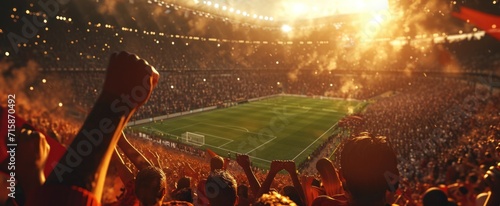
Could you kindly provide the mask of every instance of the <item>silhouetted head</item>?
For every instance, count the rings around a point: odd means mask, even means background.
[[[289,186],[285,186],[282,190],[282,194],[287,197],[298,205],[303,205],[299,194],[295,188],[295,187],[288,185]]]
[[[205,193],[211,205],[224,206],[233,206],[237,204],[237,198],[238,200],[237,191],[237,184],[235,178],[231,174],[224,170],[216,170],[211,173],[207,179],[205,186]]]
[[[372,137],[367,133],[362,136],[347,140],[342,149],[340,160],[341,167],[340,172],[344,180],[343,184],[344,188],[354,200],[359,200],[365,202],[385,200],[386,191],[394,191],[397,187],[397,181],[399,177],[399,173],[397,167],[397,158],[393,150],[388,143],[385,137]]]
[[[266,194],[263,194],[262,196],[258,198],[254,204],[251,205],[255,206],[278,206],[284,205],[293,206],[297,206],[294,202],[287,197],[278,193],[273,191]]]
[[[240,197],[248,198],[248,186],[244,185],[240,185],[237,187],[237,191],[238,197],[239,197],[242,198]]]
[[[160,168],[150,166],[141,170],[136,176],[135,185],[135,193],[142,205],[147,206],[152,206],[161,205],[161,201],[162,202],[167,190],[166,185],[166,176]]]
[[[216,157],[212,157],[210,161],[210,167],[211,171],[223,169],[224,164],[224,160],[223,158],[219,156],[214,156]]]
[[[423,205],[426,206],[442,205],[444,206],[448,205],[448,199],[447,195],[443,191],[436,187],[431,187],[433,188],[430,188],[424,193],[422,201],[423,201]]]
[[[189,177],[181,177],[177,182],[177,187],[175,188],[179,189],[186,188],[190,188],[191,178]]]

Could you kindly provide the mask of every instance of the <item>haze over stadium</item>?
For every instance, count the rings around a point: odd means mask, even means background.
[[[6,144],[0,144],[1,175],[0,205],[236,205],[259,205],[271,201],[294,202],[298,205],[500,205],[500,29],[500,2],[496,0],[429,1],[373,0],[317,0],[313,1],[273,0],[9,0],[0,2],[0,134]]]

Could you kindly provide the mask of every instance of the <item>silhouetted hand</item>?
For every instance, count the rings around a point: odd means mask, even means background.
[[[284,166],[283,161],[277,160],[273,160],[271,163],[270,169],[269,173],[271,173],[275,174],[279,172],[284,169]]]
[[[32,130],[26,129],[22,129],[19,137],[18,138],[19,142],[18,143],[17,152],[22,155],[18,155],[19,160],[18,167],[18,171],[30,172],[39,171],[43,171],[44,167],[50,151],[50,146],[46,140],[45,136],[38,132]]]
[[[236,160],[238,164],[239,165],[243,168],[250,168],[250,163],[249,156],[247,155],[243,155],[237,154],[236,156]]]
[[[145,103],[159,79],[159,74],[154,67],[150,66],[145,60],[141,59],[135,55],[123,51],[119,53],[115,53],[111,55],[103,88],[103,95],[111,95],[111,97],[119,97],[133,109]]]
[[[283,166],[283,170],[284,168],[289,174],[293,174],[296,173],[296,166],[294,161],[289,160],[287,161],[282,161]]]
[[[16,175],[18,175],[20,184],[27,194],[25,198],[30,198],[34,196],[34,194],[45,182],[45,177],[43,172],[50,150],[50,146],[46,140],[44,135],[38,132],[29,129],[23,128],[18,136],[17,154],[20,154],[16,157],[18,158],[17,162]]]

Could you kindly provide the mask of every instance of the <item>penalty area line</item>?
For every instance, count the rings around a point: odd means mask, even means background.
[[[251,150],[244,154],[248,154],[256,150],[265,145],[278,137],[275,136],[274,137],[267,141],[255,148]]]
[[[219,148],[216,146],[208,144],[204,144],[213,148],[215,148],[229,152],[231,152],[236,154],[240,154],[242,153],[231,150],[223,148]],[[271,161],[269,160],[264,159],[253,156],[247,155],[251,158],[256,159],[269,163],[271,163]]]

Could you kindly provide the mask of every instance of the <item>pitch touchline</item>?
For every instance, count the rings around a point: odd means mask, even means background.
[[[328,129],[314,141],[303,150],[297,155],[291,160],[294,160],[304,152],[316,142],[322,137],[329,131],[338,124],[338,122],[336,123]]]
[[[160,133],[164,134],[166,132],[164,132],[153,127],[147,128],[148,127],[144,127],[142,128],[154,130]],[[169,134],[168,132],[167,134]]]
[[[195,124],[191,124],[186,126],[181,127],[171,130],[166,131],[166,132],[170,132],[185,128],[200,124],[202,123],[193,123]]]

